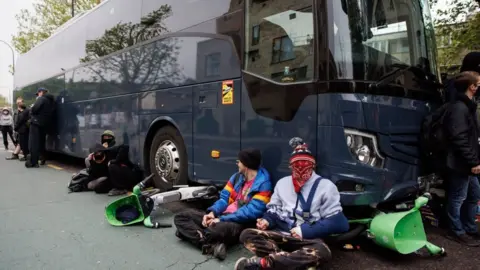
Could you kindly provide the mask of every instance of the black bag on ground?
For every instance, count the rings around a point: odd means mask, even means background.
[[[84,169],[79,172],[73,175],[71,180],[68,186],[69,193],[75,192],[79,192],[88,191],[88,187],[87,186],[90,181],[89,176],[89,175],[86,169]]]
[[[421,153],[420,154],[424,166],[428,173],[437,172],[443,166],[445,166],[448,149],[447,148],[447,140],[443,123],[450,103],[446,103],[424,118],[421,127],[419,144]]]

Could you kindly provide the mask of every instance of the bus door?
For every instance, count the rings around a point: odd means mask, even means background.
[[[194,181],[201,183],[208,183],[225,184],[229,177],[238,170],[236,163],[238,153],[240,149],[240,122],[241,116],[240,112],[241,88],[241,81],[238,79],[214,82],[200,85],[193,87],[194,107],[194,119],[193,123],[194,143]]]

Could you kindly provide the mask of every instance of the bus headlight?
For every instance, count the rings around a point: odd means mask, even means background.
[[[350,151],[352,155],[356,160],[362,164],[368,165],[373,167],[382,168],[384,164],[384,159],[379,152],[377,145],[377,141],[374,135],[358,131],[357,130],[345,129],[345,138],[346,144]]]

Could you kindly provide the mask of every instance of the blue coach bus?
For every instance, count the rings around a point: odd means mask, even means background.
[[[33,100],[35,90],[42,85],[57,97],[58,115],[57,136],[49,136],[49,150],[62,152],[83,158],[105,128],[114,131],[118,141],[130,144],[132,158],[156,175],[156,185],[166,188],[191,182],[223,184],[236,168],[235,160],[238,150],[252,146],[262,150],[265,166],[276,180],[289,173],[288,159],[292,149],[287,143],[291,137],[301,137],[306,141],[318,160],[318,173],[334,180],[342,195],[342,203],[346,206],[365,206],[400,199],[417,192],[421,175],[418,136],[422,119],[442,98],[438,83],[433,26],[427,0],[145,0],[107,0],[90,11],[75,17],[48,39],[18,59],[15,77],[16,95]],[[161,182],[159,175],[163,175],[168,183]]]

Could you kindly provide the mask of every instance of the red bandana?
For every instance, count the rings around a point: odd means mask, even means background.
[[[304,184],[309,180],[313,172],[315,165],[315,163],[314,163],[309,160],[298,160],[291,163],[292,175],[292,179],[294,187],[296,193],[299,193]]]

